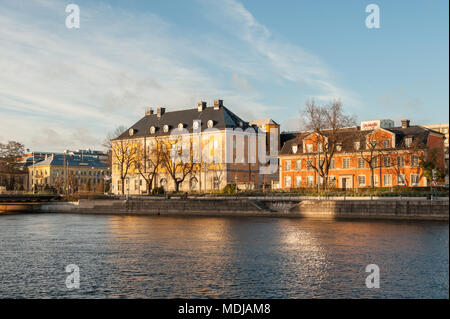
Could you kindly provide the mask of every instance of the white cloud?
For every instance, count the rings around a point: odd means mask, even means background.
[[[170,109],[195,107],[196,101],[223,98],[226,105],[244,118],[250,120],[276,115],[275,110],[287,107],[269,101],[265,86],[275,89],[284,86],[283,81],[292,82],[306,90],[317,90],[317,96],[327,97],[341,96],[344,100],[347,93],[335,85],[329,71],[321,61],[301,48],[282,41],[275,40],[268,29],[262,25],[237,1],[226,1],[207,5],[208,10],[215,6],[221,6],[219,11],[226,15],[228,32],[238,39],[240,43],[223,40],[220,34],[210,33],[206,28],[204,34],[191,35],[153,13],[132,13],[103,4],[81,3],[81,29],[69,29],[65,27],[65,3],[51,0],[40,0],[35,2],[19,1],[4,3],[0,12],[0,94],[0,135],[5,140],[10,139],[19,140],[31,148],[43,150],[61,150],[66,148],[99,147],[107,131],[119,125],[131,125],[141,117],[146,107],[164,105]],[[222,27],[222,23],[216,21],[216,27]],[[295,106],[295,116],[299,112]]]

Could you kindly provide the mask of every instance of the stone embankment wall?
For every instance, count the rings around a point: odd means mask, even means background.
[[[387,219],[449,220],[449,200],[443,200],[365,200],[304,200],[300,201],[290,200],[210,199],[160,199],[158,200],[113,200],[109,201],[103,200],[95,201],[81,200],[77,203],[52,203],[42,204],[39,211],[43,212],[111,214],[130,215],[176,215],[241,216],[292,217],[337,218],[365,218],[374,219],[378,218]]]
[[[40,212],[61,213],[110,214],[127,215],[177,215],[188,216],[192,215],[215,216],[250,216],[283,217],[344,218],[392,219],[443,220],[449,220],[449,200],[443,200],[346,200],[295,200],[234,198],[232,199],[162,199],[128,200],[82,200],[75,202],[24,203],[0,204],[0,214],[17,213],[21,212],[36,213]]]

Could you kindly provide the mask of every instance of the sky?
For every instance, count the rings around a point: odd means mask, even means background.
[[[196,0],[140,1],[135,0],[119,1],[0,0],[0,144],[12,140],[19,141],[32,151],[58,151],[83,148],[100,149],[107,133],[120,125],[130,126],[143,117],[146,109],[162,106],[168,111],[196,107],[198,101],[207,101],[210,106],[214,99],[223,99],[225,106],[247,121],[270,118],[281,124],[281,131],[301,130],[299,115],[307,100],[312,98],[323,104],[340,98],[346,113],[356,115],[358,120],[391,119],[399,125],[401,119],[410,119],[412,125],[448,123],[449,113],[449,5],[447,0],[416,1],[412,0],[385,1],[361,0],[333,1]],[[380,7],[380,28],[367,28],[365,7],[373,2]],[[72,2],[80,7],[80,28],[66,28],[66,8]]]

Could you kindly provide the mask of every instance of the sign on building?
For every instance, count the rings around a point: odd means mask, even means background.
[[[389,128],[394,127],[394,121],[389,119],[383,119],[385,120],[380,120],[362,121],[361,124],[361,130],[372,130],[380,128]]]

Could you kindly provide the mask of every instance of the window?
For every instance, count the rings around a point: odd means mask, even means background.
[[[323,185],[324,180],[322,176],[319,176],[318,179],[318,183],[319,185]]]
[[[168,125],[164,125],[163,130],[164,132],[168,132],[169,128],[169,126]]]
[[[180,130],[184,128],[184,124],[183,123],[179,123],[178,125],[178,129],[180,129]]]
[[[397,177],[397,185],[405,185],[406,183],[405,175],[403,174],[398,174]]]
[[[389,139],[385,139],[384,141],[383,139],[383,148],[390,148],[391,146],[391,141]]]
[[[348,169],[350,166],[350,159],[348,158],[343,158],[343,169]]]
[[[319,167],[323,167],[324,163],[324,159],[320,159],[319,162]]]
[[[336,145],[336,149],[337,151],[341,151],[342,150],[342,146],[343,145],[340,144]]]
[[[313,145],[311,144],[307,144],[306,147],[307,147],[307,151],[308,153],[312,153],[313,151]]]
[[[323,151],[323,147],[321,142],[320,144],[319,142],[318,147],[319,152],[322,152]]]
[[[331,175],[330,177],[329,175],[329,186],[332,187],[336,187],[336,180],[335,176]]]
[[[301,176],[295,176],[295,185],[296,187],[300,187],[301,185]]]
[[[134,134],[134,129],[130,128],[132,129],[129,129],[129,136],[133,136]]]
[[[134,188],[135,190],[139,190],[139,182],[141,182],[137,179],[135,179]]]
[[[420,182],[420,176],[417,174],[411,174],[410,181],[411,179],[411,185],[414,186],[418,186]]]
[[[405,139],[405,145],[406,147],[410,147],[412,143],[412,139],[413,138],[409,137]]]
[[[312,170],[312,160],[307,160],[306,165],[307,170]]]
[[[208,120],[207,122],[207,126],[208,128],[212,128],[214,124],[215,123],[211,120]]]
[[[380,186],[379,185],[378,175],[373,175],[373,185],[376,187]]]
[[[404,167],[404,157],[402,156],[397,156],[397,167]]]
[[[296,160],[295,163],[295,169],[297,170],[301,170],[301,160]]]
[[[293,154],[296,154],[298,150],[298,146],[297,145],[293,145],[295,146],[292,146],[292,150]]]
[[[285,181],[284,179],[285,185],[285,187],[291,187],[291,177],[289,176],[285,176]]]
[[[383,175],[383,185],[386,186],[391,186],[392,184],[392,179],[390,174],[387,174]]]
[[[419,157],[416,155],[411,155],[411,165],[412,167],[416,167],[419,166]]]
[[[373,157],[371,160],[371,167],[374,168],[378,167],[378,159],[377,157]]]
[[[288,160],[286,161],[285,162],[285,171],[289,171],[291,167],[291,162],[292,161]]]
[[[154,134],[156,129],[155,126],[151,126],[150,129],[150,133],[153,134]]]
[[[307,186],[313,186],[314,182],[313,176],[307,176]]]
[[[335,169],[335,159],[331,159],[330,163],[330,167],[328,168],[332,169]]]
[[[386,156],[387,157],[383,157],[383,166],[386,167],[390,167],[391,165],[391,158]]]
[[[360,148],[360,142],[358,141],[359,142],[354,142],[354,148],[355,150],[359,150]]]
[[[218,177],[214,177],[213,181],[213,185],[214,189],[217,189],[215,190],[219,189],[219,179]]]
[[[358,168],[364,168],[365,166],[365,160],[362,158],[358,158]]]
[[[359,175],[358,178],[358,186],[365,186],[366,184],[366,176],[364,175]]]
[[[200,121],[199,120],[195,120],[193,123],[193,127],[194,129],[198,129],[200,125]]]

